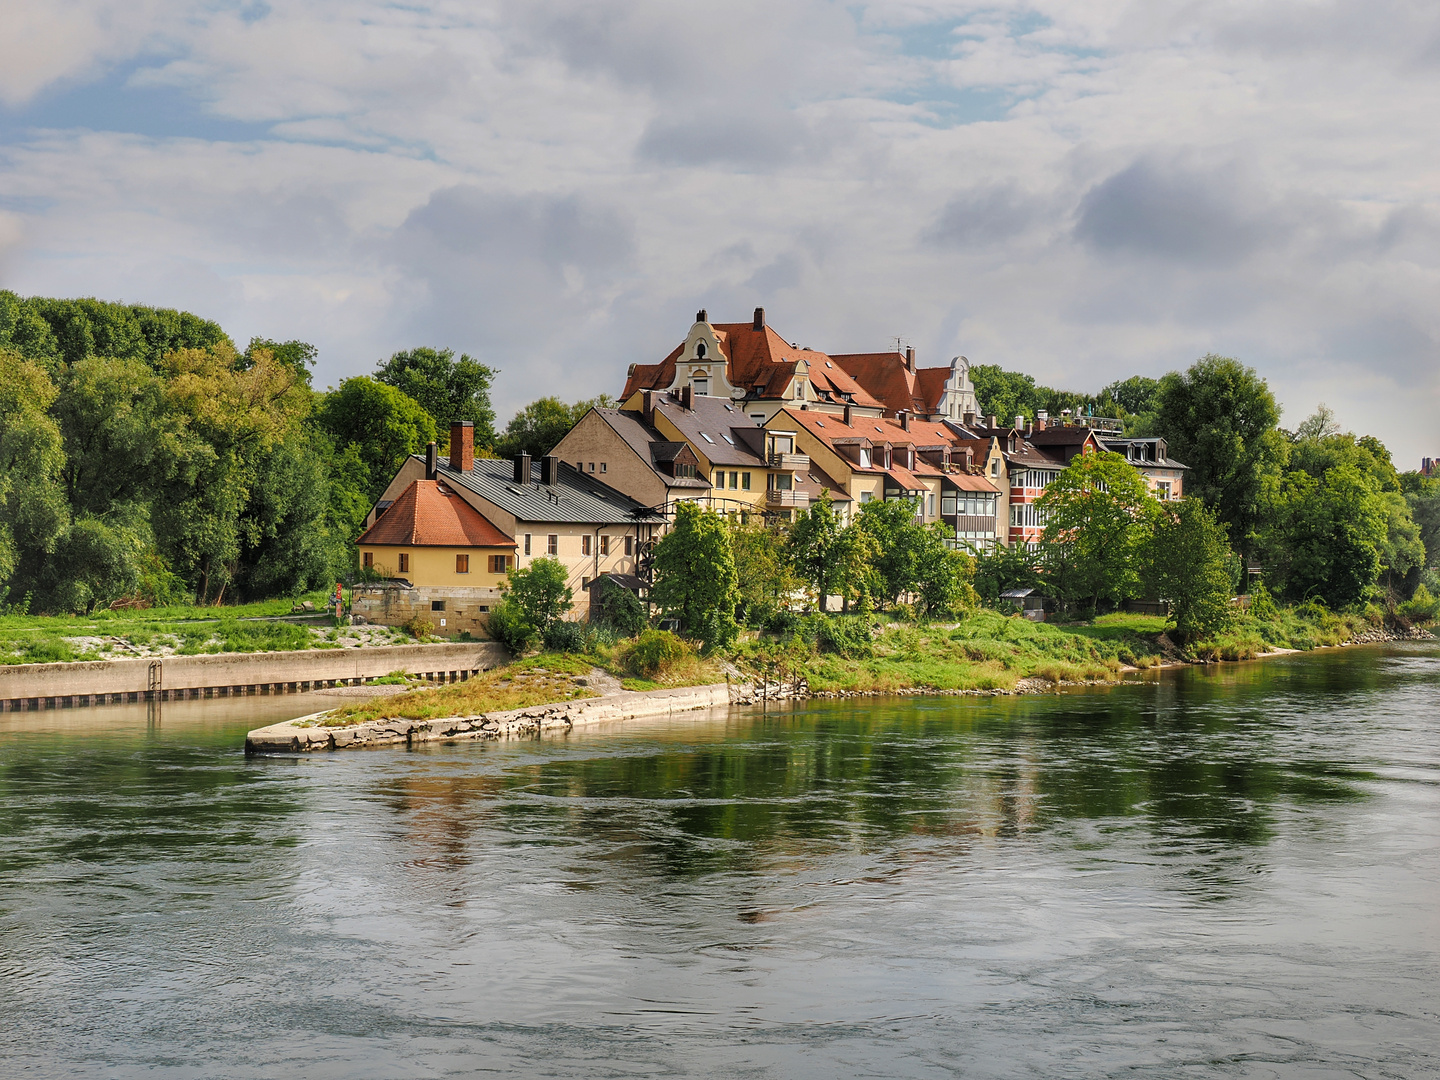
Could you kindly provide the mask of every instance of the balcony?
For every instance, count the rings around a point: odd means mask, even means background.
[[[797,453],[783,453],[771,452],[768,458],[768,463],[771,468],[790,471],[805,470],[810,467],[810,460],[808,455]]]
[[[773,507],[782,507],[807,508],[809,504],[809,496],[805,492],[796,490],[778,490],[772,489],[767,491],[767,504]]]

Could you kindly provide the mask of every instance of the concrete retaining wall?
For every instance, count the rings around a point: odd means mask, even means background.
[[[356,684],[397,671],[444,681],[457,681],[508,662],[510,654],[496,642],[477,642],[240,654],[197,655],[144,659],[0,666],[0,707],[7,709],[94,704],[112,700],[161,700],[217,692],[226,694],[297,691],[332,684]]]

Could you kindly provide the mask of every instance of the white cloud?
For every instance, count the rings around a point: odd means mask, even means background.
[[[362,371],[396,347],[444,343],[494,360],[501,415],[543,392],[578,397],[618,388],[628,363],[662,357],[702,305],[717,319],[745,318],[759,304],[790,339],[836,351],[878,347],[903,333],[935,364],[956,353],[1022,368],[1051,383],[1090,388],[1131,373],[1160,374],[1210,350],[1237,355],[1269,377],[1295,419],[1324,398],[1353,426],[1383,434],[1402,462],[1440,451],[1440,317],[1434,313],[1440,231],[1440,150],[1432,136],[1440,79],[1440,16],[1425,4],[1077,0],[875,3],[851,9],[815,0],[726,2],[506,0],[404,4],[323,0],[271,6],[150,0],[140,3],[27,5],[17,31],[0,40],[0,284],[27,293],[96,294],[190,307],[219,319],[237,336],[305,337],[322,346],[321,382]],[[111,114],[133,98],[136,123],[87,121],[84,85],[120,71]]]

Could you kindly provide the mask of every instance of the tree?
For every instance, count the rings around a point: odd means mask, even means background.
[[[1234,557],[1229,548],[1224,528],[1209,509],[1199,500],[1189,498],[1176,502],[1161,503],[1150,544],[1150,581],[1158,596],[1170,601],[1178,638],[1183,643],[1211,635],[1224,627],[1231,615]]]
[[[318,415],[319,422],[341,448],[354,444],[370,478],[371,500],[378,498],[408,456],[423,451],[427,444],[436,439],[436,428],[432,417],[418,402],[393,387],[364,376],[343,380],[338,389],[326,394]]]
[[[1417,471],[1401,474],[1398,479],[1426,550],[1426,566],[1433,567],[1440,566],[1440,477],[1425,477]]]
[[[1247,557],[1254,547],[1287,457],[1285,440],[1277,428],[1279,409],[1267,384],[1255,372],[1233,359],[1211,354],[1194,363],[1185,373],[1171,373],[1161,378],[1155,401],[1155,431],[1167,440],[1169,453],[1190,467],[1185,480],[1186,493],[1207,503],[1228,530],[1231,543]]]
[[[1307,472],[1296,470],[1286,475],[1274,524],[1264,538],[1266,559],[1273,567],[1281,592],[1295,603],[1317,596],[1333,609],[1359,601],[1375,581],[1381,566],[1381,552],[1387,536],[1388,512],[1371,478],[1351,463],[1332,466],[1318,479]]]
[[[822,493],[821,497],[806,510],[799,512],[786,540],[785,550],[788,561],[798,578],[816,591],[818,608],[822,612],[826,610],[826,597],[842,584],[846,558],[851,542],[827,493]]]
[[[1089,598],[1091,608],[1097,608],[1102,599],[1118,601],[1134,594],[1139,582],[1143,546],[1148,539],[1157,505],[1140,474],[1117,453],[1105,452],[1077,455],[1038,500],[1037,507],[1046,522],[1043,538],[1052,558],[1061,595],[1066,600]]]
[[[474,438],[476,447],[492,447],[496,441],[495,414],[490,401],[490,389],[497,371],[464,353],[456,360],[453,350],[420,347],[395,353],[378,367],[375,374],[376,379],[401,391],[419,403],[430,415],[443,443],[448,441],[450,426],[455,421],[471,421],[474,426]]]
[[[978,552],[974,557],[975,563],[974,588],[986,605],[998,605],[1001,592],[1022,588],[1038,588],[1041,584],[1040,563],[1028,544],[996,545],[988,550]]]
[[[684,632],[713,646],[732,642],[739,631],[734,618],[740,595],[728,528],[723,518],[712,510],[702,510],[694,501],[683,501],[677,504],[672,529],[655,547],[653,597],[667,615],[678,619]]]
[[[644,604],[634,592],[610,578],[602,577],[599,583],[592,585],[592,599],[591,620],[627,637],[635,637],[649,624]]]
[[[785,556],[788,527],[782,524],[765,525],[753,522],[744,524],[732,523],[730,527],[731,546],[736,567],[739,599],[737,617],[751,626],[762,626],[802,585]]]
[[[869,563],[876,593],[888,606],[896,603],[901,595],[916,591],[921,582],[921,557],[932,544],[932,536],[916,519],[920,503],[915,498],[902,500],[874,501],[862,505],[856,523],[858,532],[870,541]]]
[[[61,481],[64,462],[63,444],[59,427],[47,411],[58,393],[43,368],[9,350],[0,349],[0,582],[12,586],[20,563],[50,554],[69,527],[70,516]],[[33,581],[33,573],[23,577]]]
[[[242,359],[243,366],[247,367],[253,366],[256,354],[262,350],[268,352],[275,361],[293,370],[307,387],[311,384],[311,376],[318,354],[318,348],[306,342],[295,340],[280,342],[265,338],[253,337],[250,342]]]
[[[916,552],[915,563],[917,582],[916,592],[921,613],[928,618],[940,618],[958,614],[976,604],[978,599],[972,585],[975,572],[974,560],[968,555],[949,547],[946,542],[948,532],[942,524],[934,523],[923,530],[924,540]]]
[[[554,558],[543,557],[533,560],[527,568],[510,570],[506,590],[506,597],[526,623],[542,636],[552,623],[563,618],[572,608],[573,594],[567,583],[568,574],[563,564]]]
[[[502,458],[512,458],[527,452],[532,458],[547,455],[591,407],[610,408],[615,402],[606,394],[594,399],[584,400],[568,406],[557,397],[542,398],[532,402],[512,418],[503,434],[495,441],[495,453]]]

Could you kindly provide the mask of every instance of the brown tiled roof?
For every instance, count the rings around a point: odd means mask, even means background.
[[[896,350],[883,353],[833,354],[831,359],[842,368],[865,390],[883,404],[888,416],[904,411],[925,415],[936,411],[951,371],[949,367],[923,368],[911,373],[906,364],[904,355]]]
[[[393,546],[494,547],[514,548],[515,542],[458,495],[434,480],[417,480],[407,487],[386,511],[356,542],[362,545]]]
[[[878,408],[882,405],[824,352],[791,346],[768,325],[757,331],[748,323],[711,324],[727,361],[727,380],[756,396],[771,399],[782,397],[801,359],[809,364],[809,381],[820,395],[838,403]],[[621,398],[625,400],[639,390],[669,388],[674,382],[677,361],[683,349],[683,342],[657,365],[637,365],[627,381]]]

